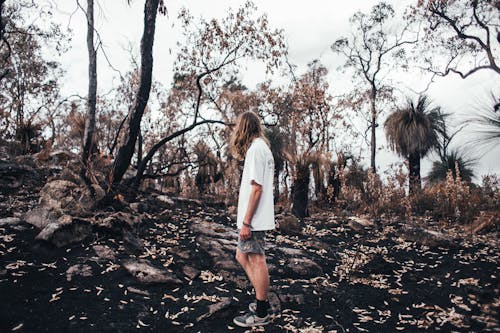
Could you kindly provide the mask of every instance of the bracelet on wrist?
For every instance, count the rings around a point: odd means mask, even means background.
[[[247,223],[243,222],[243,225],[249,227],[247,228],[251,228],[251,225]]]

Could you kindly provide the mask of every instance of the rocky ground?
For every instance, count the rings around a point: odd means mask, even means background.
[[[139,331],[162,332],[246,332],[232,323],[232,318],[245,309],[252,300],[252,290],[234,259],[236,236],[231,211],[222,205],[151,195],[144,196],[136,202],[78,219],[58,218],[64,229],[57,235],[44,225],[41,232],[31,212],[38,206],[40,188],[44,182],[44,176],[28,181],[16,176],[20,181],[10,187],[3,185],[0,200],[0,332],[128,332]],[[500,302],[498,278],[499,251],[497,234],[477,235],[429,221],[418,221],[418,227],[396,219],[379,221],[321,211],[300,222],[284,214],[279,215],[280,228],[269,234],[267,251],[272,283],[271,300],[280,310],[272,325],[252,331],[281,332],[499,332],[498,312]],[[73,242],[76,233],[84,235],[84,239]]]

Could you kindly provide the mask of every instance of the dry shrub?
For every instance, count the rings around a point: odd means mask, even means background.
[[[368,180],[366,190],[367,196],[368,212],[373,218],[383,214],[388,215],[395,215],[402,216],[407,214],[407,208],[408,204],[406,197],[405,185],[407,182],[407,173],[404,169],[403,164],[400,164],[395,171],[393,168],[386,172],[387,181],[385,185],[381,180],[379,176],[370,170],[368,173]]]
[[[339,203],[344,204],[344,208],[362,213],[367,213],[373,217],[378,217],[381,215],[405,215],[407,212],[407,203],[405,185],[407,182],[407,173],[402,163],[395,169],[391,169],[386,172],[386,184],[381,180],[380,176],[371,170],[366,171],[356,166],[351,166],[348,171],[341,169],[339,173],[339,177],[341,184]]]
[[[366,195],[365,202],[370,216],[375,217],[382,213],[384,209],[384,201],[382,197],[384,196],[384,187],[379,175],[375,173],[371,168],[368,172],[368,177],[365,190]]]
[[[358,181],[365,176],[365,171],[361,167],[357,168],[355,164],[354,168],[352,165],[347,171],[345,167],[340,167],[338,175],[340,183],[340,193],[339,197],[337,201],[338,207],[349,210],[354,211],[360,210],[363,201],[364,193],[364,189],[363,182]],[[331,189],[332,193],[333,196],[333,189]]]
[[[482,181],[481,193],[482,195],[480,209],[483,210],[493,210],[498,211],[498,207],[500,207],[500,180],[498,175],[484,175]]]
[[[470,184],[462,179],[457,167],[457,175],[454,179],[452,170],[448,170],[445,182],[439,182],[430,187],[424,189],[415,200],[420,211],[416,212],[421,214],[423,210],[432,212],[436,217],[445,218],[464,223],[472,221],[475,216],[479,213],[479,207],[481,200],[481,191],[475,188]]]

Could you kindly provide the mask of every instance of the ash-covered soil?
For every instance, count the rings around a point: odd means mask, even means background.
[[[22,221],[21,214],[35,206],[39,187],[26,185],[17,190],[2,194],[0,212],[0,332],[39,332],[246,332],[232,323],[233,317],[245,309],[253,299],[251,288],[234,258],[235,235],[234,224],[224,206],[181,202],[168,203],[150,197],[141,201],[145,208],[139,226],[124,234],[97,228],[81,243],[60,248],[42,241],[34,241],[39,229]],[[339,217],[330,212],[320,212],[305,220],[297,234],[284,229],[269,233],[267,255],[271,270],[272,300],[281,310],[272,324],[252,331],[279,332],[499,332],[498,311],[500,302],[498,278],[499,248],[496,234],[476,236],[456,228],[452,232],[445,231],[443,239],[420,238],[403,229],[408,223],[396,220],[378,221],[347,216]],[[162,283],[148,281],[148,273],[141,270],[139,264],[155,268],[169,278]],[[427,221],[420,221],[427,227],[435,230],[451,228]],[[131,263],[139,268],[133,276],[125,267]],[[18,216],[20,220],[10,220],[5,218]]]

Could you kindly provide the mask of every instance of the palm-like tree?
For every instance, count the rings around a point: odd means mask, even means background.
[[[426,95],[421,95],[416,104],[409,98],[407,104],[391,113],[388,117],[384,125],[387,139],[391,148],[397,153],[408,160],[409,164],[409,188],[411,195],[421,188],[420,165],[420,160],[428,153],[438,145],[438,137],[440,132],[443,127],[444,117],[439,107],[432,107],[429,100]]]
[[[459,173],[461,179],[466,181],[471,182],[474,175],[473,167],[476,161],[476,160],[472,158],[466,157],[463,151],[455,150],[451,150],[450,152],[440,158],[440,160],[433,162],[431,170],[425,180],[431,183],[435,183],[446,180],[447,173],[451,171],[454,179],[458,178],[457,177],[457,170]]]
[[[491,148],[500,143],[500,99],[492,93],[491,96],[491,103],[484,103],[476,110],[475,115],[467,119],[467,123],[473,125],[474,131],[478,134],[477,138],[470,142],[474,145],[481,144],[486,149]]]

